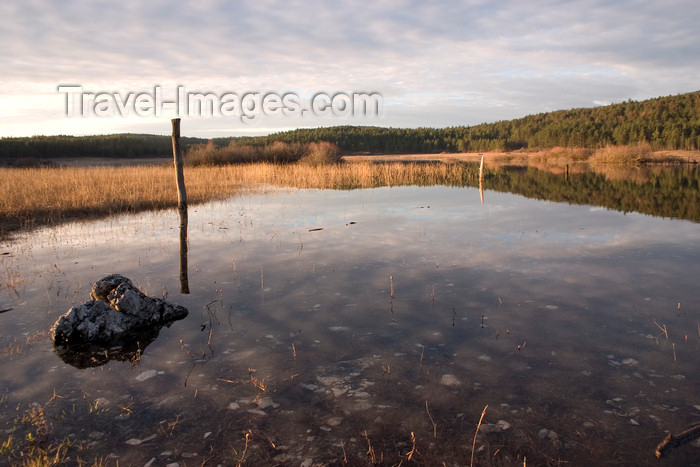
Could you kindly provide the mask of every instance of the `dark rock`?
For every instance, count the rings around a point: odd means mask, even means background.
[[[109,301],[109,294],[120,285],[125,284],[130,288],[134,288],[132,282],[127,278],[119,274],[112,274],[96,281],[93,285],[92,290],[90,295],[93,300],[98,300]]]
[[[91,295],[93,299],[70,309],[67,313],[59,318],[51,329],[55,346],[78,344],[99,343],[109,344],[121,339],[128,338],[128,334],[137,334],[148,329],[157,330],[164,325],[183,318],[188,314],[187,309],[179,305],[172,304],[162,299],[148,297],[135,287],[129,279],[119,274],[114,274],[100,279],[93,285]]]

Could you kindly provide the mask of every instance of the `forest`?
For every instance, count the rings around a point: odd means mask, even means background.
[[[304,144],[325,141],[336,144],[344,154],[363,153],[391,154],[457,152],[508,151],[523,149],[545,149],[555,147],[599,148],[611,145],[627,145],[648,144],[654,150],[698,150],[700,146],[700,91],[637,101],[632,100],[604,106],[556,111],[531,115],[516,119],[476,125],[444,128],[390,128],[371,126],[338,126],[291,130],[258,137],[232,137],[211,139],[214,146],[223,147],[232,145],[265,146],[277,142]],[[0,138],[0,158],[9,159],[28,158],[33,159],[83,156],[112,157],[166,156],[172,153],[171,136],[136,134],[114,134],[89,136],[41,136]],[[186,149],[192,145],[208,143],[206,139],[182,137],[181,144]]]

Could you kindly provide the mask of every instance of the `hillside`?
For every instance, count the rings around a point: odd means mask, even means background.
[[[557,147],[574,147],[597,148],[612,145],[631,145],[647,143],[655,150],[666,149],[697,150],[700,146],[700,91],[690,93],[656,98],[638,102],[630,100],[622,103],[590,108],[583,108],[536,114],[513,120],[488,123],[467,127],[400,129],[393,128],[344,126],[312,129],[301,129],[245,140],[246,144],[261,144],[275,141],[294,142],[306,142],[324,140],[336,143],[344,152],[411,153],[505,151],[527,148],[538,149]],[[230,139],[214,140],[218,144],[227,143]]]

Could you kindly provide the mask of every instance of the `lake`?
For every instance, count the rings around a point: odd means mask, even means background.
[[[478,187],[414,186],[348,190],[275,189],[189,208],[187,271],[189,293],[181,293],[178,216],[176,211],[151,212],[68,224],[21,234],[0,244],[0,417],[3,443],[11,441],[0,462],[18,462],[18,453],[32,446],[55,448],[66,439],[65,456],[112,465],[362,465],[375,464],[470,465],[505,465],[556,465],[560,462],[625,465],[700,465],[700,444],[683,445],[659,462],[653,449],[670,432],[677,433],[700,421],[698,356],[700,348],[700,226],[692,215],[683,220],[632,212],[625,203],[618,211],[580,200],[548,201],[506,192],[495,178],[486,180],[483,204]],[[113,272],[127,276],[147,294],[187,306],[190,314],[127,348],[94,350],[87,354],[57,354],[48,331],[59,316],[88,299],[92,283]],[[617,190],[608,186],[592,186],[591,194]]]

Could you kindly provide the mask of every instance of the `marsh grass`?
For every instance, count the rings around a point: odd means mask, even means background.
[[[68,167],[46,168],[0,168],[0,233],[40,225],[49,225],[69,220],[99,217],[123,213],[172,208],[177,206],[177,199],[174,170],[168,166],[141,166],[137,167]],[[378,164],[364,163],[321,165],[300,163],[292,164],[261,163],[186,167],[185,174],[189,205],[224,198],[248,191],[262,191],[271,187],[284,187],[330,189],[346,189],[404,185],[429,185],[442,184],[462,186],[469,180],[475,180],[478,168],[461,164],[387,163]]]
[[[602,164],[618,164],[635,165],[647,162],[650,162],[650,157],[652,153],[651,146],[647,144],[642,144],[635,146],[609,146],[596,150],[594,154],[588,159],[589,164],[593,165]]]
[[[82,444],[66,437],[56,439],[53,429],[53,423],[60,421],[66,416],[65,412],[59,415],[59,410],[51,403],[57,398],[64,398],[54,393],[53,398],[44,404],[33,403],[22,413],[17,415],[10,429],[5,431],[7,438],[0,439],[0,464],[17,465],[28,467],[71,465],[76,465],[97,467],[106,465],[103,459],[97,458],[90,461],[85,461],[81,459],[80,455],[84,448]]]
[[[278,141],[262,146],[242,145],[233,140],[227,146],[219,147],[210,140],[208,143],[190,147],[185,155],[185,163],[190,166],[211,165],[220,165],[261,162],[280,163],[285,164],[289,163],[300,162],[311,165],[320,165],[340,163],[342,160],[338,146],[332,143],[323,141],[308,143],[287,143]]]
[[[272,187],[331,189],[349,189],[414,185],[477,186],[479,170],[478,162],[396,161],[340,163],[341,157],[336,145],[321,142],[297,147],[286,143],[276,143],[256,149],[234,146],[218,148],[211,144],[193,148],[188,154],[189,164],[184,170],[189,205],[226,198],[247,191],[263,191]],[[0,235],[20,229],[86,218],[95,218],[123,213],[173,208],[178,205],[174,169],[169,165],[148,166],[0,168]],[[587,163],[596,171],[604,171],[614,179],[638,176],[631,172],[639,163],[677,161],[680,156],[660,156],[652,152],[649,145],[607,147],[595,151],[575,148],[558,148],[532,153],[488,154],[485,165],[492,171],[503,165],[528,165],[555,173],[559,172],[574,173]],[[277,162],[230,163],[229,152],[242,160],[255,159],[257,152],[264,153],[266,159]]]

